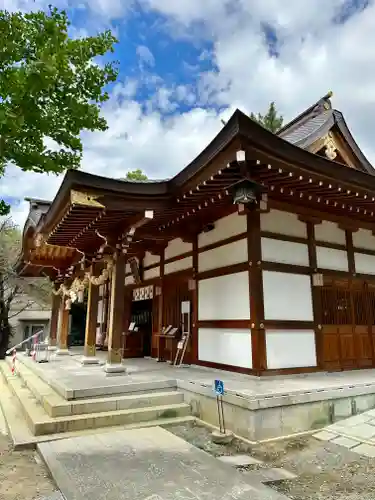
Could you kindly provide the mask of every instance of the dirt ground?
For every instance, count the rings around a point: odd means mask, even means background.
[[[176,426],[169,426],[168,430],[194,445],[215,456],[242,454],[248,454],[265,463],[238,470],[244,474],[261,467],[269,468],[273,467],[282,468],[297,475],[296,479],[267,483],[273,488],[293,500],[375,500],[375,459],[363,457],[343,447],[326,442],[319,441],[312,437],[307,437],[290,440],[251,446],[235,439],[231,445],[217,445],[212,443],[209,428],[190,423]]]
[[[13,451],[9,439],[0,432],[0,500],[33,500],[40,499],[52,494],[56,488],[46,469],[34,450]]]

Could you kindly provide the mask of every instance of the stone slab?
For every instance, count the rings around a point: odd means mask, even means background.
[[[61,492],[60,491],[56,491],[51,494],[51,495],[43,497],[38,498],[37,500],[65,500]]]
[[[350,437],[351,436],[361,439],[366,440],[370,439],[375,437],[375,427],[365,423],[363,423],[353,427],[348,427],[343,433]]]
[[[226,456],[222,456],[218,457],[219,460],[235,467],[245,467],[251,465],[258,465],[263,463],[263,462],[252,457],[248,455],[235,455],[231,456],[230,455]]]
[[[314,435],[315,438],[324,441],[330,441],[336,437],[337,437],[337,434],[324,430],[321,431],[315,434]]]
[[[284,469],[276,468],[259,468],[261,469],[246,472],[246,477],[250,478],[253,482],[257,481],[266,484],[270,482],[274,482],[278,481],[295,479],[298,476]]]
[[[335,439],[334,438],[331,442],[340,446],[351,449],[359,444],[358,441],[348,438],[344,436],[340,436]]]
[[[375,446],[374,446],[364,443],[351,449],[351,451],[353,451],[359,454],[369,457],[374,458],[375,456]]]
[[[0,434],[5,436],[8,435],[8,431],[4,414],[2,410],[1,403],[0,404]]]
[[[235,498],[239,500],[280,500],[288,498],[258,483],[252,484],[250,478],[228,467],[210,455],[159,427],[148,429],[138,429],[62,440],[38,445],[39,450],[57,485],[67,500],[83,500],[103,497],[107,500],[167,500],[208,499]]]

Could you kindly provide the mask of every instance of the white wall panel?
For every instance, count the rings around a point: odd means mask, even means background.
[[[199,234],[198,239],[198,246],[200,247],[212,244],[230,237],[239,234],[243,233],[247,231],[247,220],[246,216],[241,216],[235,213],[218,220],[214,223],[215,227],[212,231],[205,233]]]
[[[295,330],[291,331],[283,330],[266,330],[267,365],[268,369],[275,369],[305,367],[317,366],[315,339],[315,335],[313,330]]]
[[[198,266],[199,272],[228,266],[239,263],[247,262],[248,258],[247,244],[247,240],[243,239],[238,241],[209,250],[208,251],[199,253],[198,258]]]
[[[198,314],[199,320],[225,320],[250,319],[249,287],[248,272],[243,272],[201,280],[198,281]]]
[[[318,241],[328,242],[333,243],[346,245],[346,240],[345,231],[339,228],[337,224],[333,222],[328,221],[324,221],[320,224],[315,225],[315,239]]]
[[[198,332],[198,356],[199,360],[229,365],[246,368],[252,368],[251,331],[246,329],[226,329],[200,328]]]
[[[353,232],[353,241],[354,247],[361,248],[359,249],[375,250],[375,236],[373,236],[371,230],[360,229],[356,232]]]
[[[143,266],[146,267],[156,264],[160,262],[160,256],[151,254],[150,252],[146,252],[143,261]]]
[[[144,281],[159,277],[160,275],[160,267],[158,266],[159,267],[152,268],[148,270],[144,270]]]
[[[130,285],[136,284],[135,283],[135,281],[133,276],[131,275],[132,276],[127,276],[125,279],[125,286]]]
[[[263,286],[265,319],[268,320],[289,320],[312,321],[313,317],[312,297],[311,288],[310,276],[269,271],[263,271]]]
[[[357,253],[354,254],[355,258],[355,265],[356,273],[365,274],[375,274],[375,256]]]
[[[299,221],[297,214],[276,210],[270,210],[270,212],[261,214],[261,231],[266,231],[281,234],[292,236],[301,237],[307,237],[306,223]]]
[[[288,264],[304,266],[309,266],[309,257],[307,244],[297,243],[261,237],[262,259],[263,261]]]
[[[178,238],[169,242],[169,243],[165,250],[165,259],[169,259],[182,254],[192,251],[192,244],[187,242],[182,241],[182,239]]]
[[[348,261],[347,252],[343,250],[339,250],[330,248],[317,246],[316,248],[317,260],[318,267],[324,269],[337,270],[344,271],[348,271]]]
[[[192,257],[187,257],[164,265],[164,274],[169,274],[187,269],[191,268],[192,266]]]

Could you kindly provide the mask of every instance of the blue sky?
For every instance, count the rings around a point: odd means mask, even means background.
[[[82,168],[93,173],[122,178],[128,170],[140,168],[153,178],[164,178],[174,175],[197,155],[222,127],[221,119],[226,120],[237,107],[248,113],[265,111],[273,100],[287,121],[330,91],[334,92],[333,104],[343,112],[357,140],[371,161],[375,162],[375,153],[371,131],[374,125],[375,89],[375,12],[374,1],[367,0],[190,0],[54,0],[54,5],[66,9],[70,18],[72,36],[91,35],[110,28],[120,40],[110,57],[119,61],[120,74],[117,81],[110,89],[110,99],[101,110],[108,121],[109,129],[106,133],[83,133],[84,153]],[[0,194],[11,201],[14,219],[22,225],[28,210],[24,196],[53,199],[62,178],[20,172],[11,167],[0,184]],[[51,0],[0,0],[0,8],[28,10],[47,7]]]

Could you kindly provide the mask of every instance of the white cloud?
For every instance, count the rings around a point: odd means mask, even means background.
[[[136,52],[139,58],[142,65],[145,64],[150,67],[156,66],[155,65],[155,59],[152,53],[148,47],[143,45],[141,45],[137,47]]]
[[[202,109],[207,102],[230,107],[222,116],[226,119],[237,106],[248,112],[265,111],[270,101],[275,100],[279,109],[288,120],[313,103],[330,89],[334,91],[333,104],[343,112],[354,135],[370,161],[375,161],[372,131],[375,125],[375,53],[372,49],[375,44],[375,8],[372,4],[367,10],[352,17],[343,25],[332,24],[332,20],[342,8],[349,8],[347,0],[305,0],[301,9],[302,0],[237,0],[235,9],[229,2],[213,0],[142,0],[144,6],[155,9],[167,17],[168,26],[179,26],[173,33],[194,33],[196,24],[201,35],[212,42],[212,48],[209,52],[218,70],[200,75],[198,90],[188,85],[179,85],[174,88],[167,87],[157,74],[142,73],[142,81],[131,80],[117,85],[104,109],[109,125],[108,132],[84,134],[85,151],[82,168],[91,172],[114,177],[123,177],[128,170],[142,168],[150,177],[164,178],[175,174],[197,155],[221,128],[220,116],[210,109]],[[52,199],[56,193],[60,180],[54,177],[25,173],[11,169],[1,185],[0,192],[17,197],[31,196]],[[90,3],[81,0],[93,14],[101,12],[107,19],[122,15],[134,4],[130,1],[96,0]],[[270,57],[261,27],[264,23],[271,25],[277,31],[279,58]],[[146,114],[135,98],[140,84],[155,89]],[[198,108],[167,119],[162,114],[176,106],[176,101],[195,104]],[[26,204],[21,204],[14,215],[20,223],[25,215]],[[201,58],[208,57],[205,50]]]

